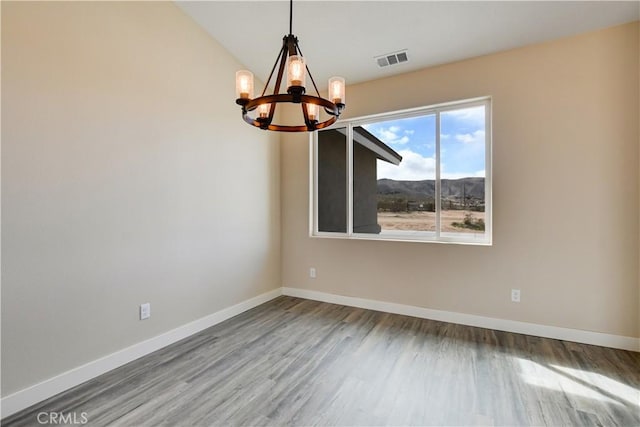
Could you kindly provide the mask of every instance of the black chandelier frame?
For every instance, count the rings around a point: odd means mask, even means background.
[[[289,34],[283,37],[283,44],[262,92],[261,96],[252,99],[242,98],[236,99],[236,103],[242,107],[242,117],[246,123],[264,130],[287,132],[297,132],[312,131],[325,128],[336,122],[345,107],[345,103],[335,103],[321,97],[309,68],[305,63],[306,71],[312,83],[317,96],[306,94],[305,86],[289,86],[286,93],[279,93],[287,62],[288,57],[296,55],[304,58],[299,46],[297,37],[292,34],[292,16],[293,0],[290,0],[290,9]],[[305,124],[297,126],[274,124],[273,120],[277,104],[288,103],[301,104]],[[309,118],[307,104],[313,104],[323,108],[330,117],[324,121]],[[260,105],[270,104],[269,113],[264,117],[251,118],[248,113],[256,110]],[[273,93],[269,95],[265,95],[278,63],[279,65]]]

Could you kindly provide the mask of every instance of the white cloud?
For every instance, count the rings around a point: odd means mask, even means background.
[[[443,139],[448,139],[452,136],[449,134],[448,134],[441,133],[440,138]]]
[[[472,133],[458,134],[455,135],[456,140],[467,144],[474,143],[485,143],[485,130],[478,130]]]
[[[388,179],[408,181],[416,181],[430,179],[435,179],[435,159],[432,157],[425,157],[417,153],[410,150],[402,150],[398,153],[404,158],[398,166],[379,160],[377,163],[377,175],[378,179],[386,178]],[[446,164],[442,164],[441,177],[444,179],[457,179],[471,177],[486,177],[485,170],[481,170],[467,173],[462,172],[448,173],[446,170]]]
[[[391,145],[402,145],[407,144],[410,140],[409,135],[413,133],[413,131],[404,131],[405,136],[401,136],[400,133],[403,130],[398,126],[391,126],[387,128],[382,127],[377,129],[371,127],[365,126],[365,129],[372,133],[386,144]]]
[[[477,106],[479,107],[466,108],[464,109],[448,111],[441,113],[443,115],[449,115],[457,118],[458,119],[482,125],[484,125],[485,117],[484,110],[484,106]]]
[[[385,178],[397,180],[422,180],[435,178],[435,159],[432,157],[424,157],[417,153],[410,150],[402,150],[398,152],[403,158],[399,167],[383,161],[378,161],[377,166],[377,171],[378,179]]]
[[[415,130],[404,130],[404,133],[407,135],[413,135],[415,132]]]

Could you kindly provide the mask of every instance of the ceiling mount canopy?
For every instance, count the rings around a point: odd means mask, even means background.
[[[242,117],[246,123],[264,130],[291,132],[299,132],[312,131],[330,126],[338,119],[345,106],[345,80],[340,77],[333,77],[329,79],[328,92],[328,99],[322,98],[299,47],[297,38],[292,33],[292,6],[293,0],[290,0],[290,7],[289,34],[283,37],[282,47],[260,97],[253,98],[253,75],[250,71],[244,70],[236,72],[236,103],[242,107]],[[273,123],[276,106],[281,103],[287,103],[300,104],[304,124],[298,125],[281,125]],[[306,77],[308,73],[316,95],[306,94]],[[265,95],[277,66],[278,73],[274,83],[273,94]],[[280,93],[280,88],[286,71],[286,93]],[[325,120],[321,120],[321,108],[326,114]]]

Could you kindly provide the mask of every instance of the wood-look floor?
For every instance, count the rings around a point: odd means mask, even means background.
[[[3,426],[37,425],[38,412],[76,413],[77,421],[84,411],[89,425],[145,426],[168,425],[219,425],[223,426],[268,425],[573,425],[640,426],[640,354],[618,350],[426,320],[287,297],[281,297],[74,388],[2,421]]]

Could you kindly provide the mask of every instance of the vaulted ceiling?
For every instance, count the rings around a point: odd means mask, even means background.
[[[300,46],[318,86],[322,88],[331,75],[346,77],[347,85],[554,39],[608,27],[640,19],[640,3],[635,1],[620,2],[602,1],[515,1],[509,2],[459,1],[308,1],[296,0],[293,11],[293,33],[299,38]],[[289,1],[195,1],[176,3],[261,80],[266,80],[280,48],[283,36],[288,33],[289,19]],[[382,68],[376,62],[377,56],[407,49],[408,62]]]

